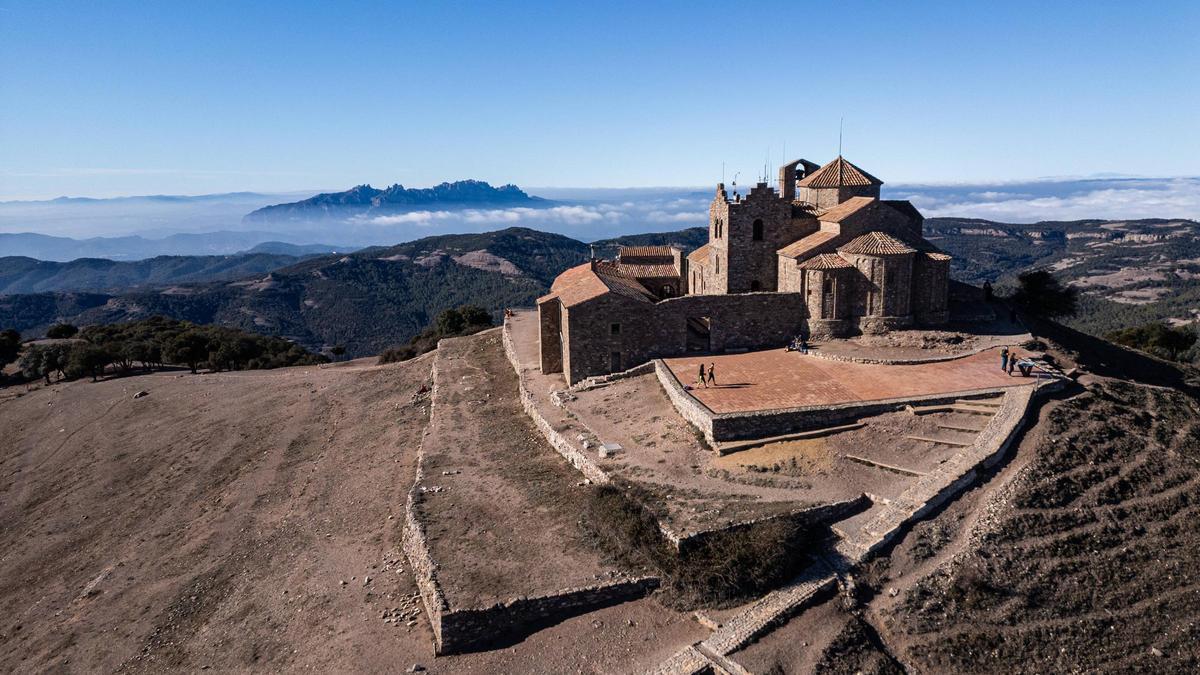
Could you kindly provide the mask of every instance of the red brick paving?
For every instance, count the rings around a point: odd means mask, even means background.
[[[999,348],[955,360],[915,365],[885,365],[842,362],[777,349],[740,354],[666,359],[665,362],[682,384],[694,386],[691,393],[715,413],[736,412],[875,400],[1032,384],[1033,380],[1014,374],[1011,378],[1000,369]],[[700,363],[707,369],[710,363],[716,363],[716,387],[695,388]]]

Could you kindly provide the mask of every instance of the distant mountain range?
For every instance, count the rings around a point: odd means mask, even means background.
[[[453,182],[445,182],[430,188],[407,188],[397,184],[381,190],[368,185],[360,185],[342,192],[320,194],[301,201],[263,207],[246,215],[244,221],[254,223],[299,220],[305,221],[344,217],[350,215],[380,215],[411,210],[418,207],[435,207],[448,209],[524,206],[535,207],[552,205],[550,201],[529,195],[511,183],[496,188],[484,181],[464,180]]]
[[[69,261],[81,258],[102,258],[114,260],[138,260],[160,256],[201,255],[229,255],[244,252],[264,252],[299,256],[353,250],[357,248],[322,244],[293,244],[276,241],[278,233],[255,231],[236,232],[230,231],[218,231],[192,234],[176,234],[161,238],[146,238],[141,236],[101,237],[78,239],[33,233],[0,233],[0,253],[9,256],[22,256],[45,261]]]
[[[315,350],[343,344],[352,356],[370,355],[404,342],[427,326],[442,309],[472,303],[498,313],[504,307],[529,305],[544,292],[557,273],[588,258],[589,244],[559,235],[517,227],[489,233],[430,237],[396,246],[367,248],[351,254],[314,257],[262,274],[231,281],[171,285],[152,289],[134,289],[118,292],[50,292],[0,296],[0,328],[15,328],[27,335],[36,335],[57,321],[85,324],[119,322],[158,314],[199,323],[215,323],[289,338]],[[679,243],[691,247],[706,231],[699,227],[693,231],[637,237],[638,243]],[[595,242],[600,250],[612,251],[623,239]]]

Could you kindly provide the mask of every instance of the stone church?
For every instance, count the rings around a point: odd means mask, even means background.
[[[570,384],[588,377],[627,369],[653,358],[781,346],[797,336],[825,339],[918,326],[936,326],[948,321],[949,257],[923,238],[923,217],[909,201],[880,200],[881,181],[839,156],[822,167],[802,159],[780,167],[777,189],[760,182],[745,195],[731,196],[720,183],[709,209],[709,242],[685,257],[676,247],[623,247],[615,260],[593,260],[564,272],[552,284],[551,292],[538,300],[542,372],[562,372]]]

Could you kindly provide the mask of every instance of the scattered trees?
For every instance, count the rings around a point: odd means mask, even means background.
[[[1174,328],[1158,322],[1110,332],[1104,336],[1109,341],[1140,350],[1167,360],[1176,361],[1191,360],[1187,358],[1200,336],[1193,330],[1187,327]]]
[[[162,317],[153,317],[141,321],[88,327],[73,333],[77,339],[52,343],[28,345],[21,354],[20,368],[26,379],[44,379],[48,384],[55,373],[66,380],[89,376],[95,381],[111,367],[122,373],[132,373],[140,365],[141,370],[148,371],[170,364],[187,366],[194,374],[201,367],[217,370],[263,369],[294,365],[309,365],[327,362],[325,357],[314,354],[282,338],[262,336],[220,326],[201,326]],[[0,332],[0,359],[4,359],[6,340],[20,346],[19,335]],[[65,335],[70,331],[60,330],[56,334]]]
[[[447,337],[469,335],[494,326],[491,314],[486,310],[473,304],[445,310],[438,315],[432,326],[411,339],[408,344],[387,349],[379,356],[378,363],[383,364],[407,360],[436,349],[438,340]]]
[[[1024,311],[1045,318],[1055,318],[1075,316],[1078,304],[1078,290],[1074,287],[1062,284],[1053,274],[1046,270],[1036,270],[1018,274],[1018,288],[1011,297],[1011,301]]]

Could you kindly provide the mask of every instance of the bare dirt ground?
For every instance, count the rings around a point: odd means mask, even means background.
[[[424,425],[424,402],[409,399],[428,377],[428,359],[398,366],[376,367],[359,362],[333,366],[192,376],[173,373],[39,387],[19,397],[10,389],[0,406],[5,432],[0,448],[0,670],[118,670],[360,667],[383,666],[376,643],[393,643],[405,659],[431,652],[425,627],[381,623],[382,610],[411,607],[412,584],[397,569],[404,477],[411,476],[414,445]]]
[[[67,672],[184,670],[247,671],[402,672],[418,662],[432,672],[632,672],[656,662],[706,633],[694,621],[647,598],[570,619],[500,650],[434,659],[431,633],[415,599],[416,587],[399,550],[405,494],[413,479],[417,444],[425,424],[428,397],[412,397],[429,378],[430,356],[412,362],[378,367],[365,360],[330,366],[190,376],[174,373],[0,390],[0,672]]]
[[[436,397],[429,432],[423,447],[423,479],[415,509],[426,530],[431,556],[438,566],[437,579],[450,609],[483,608],[515,597],[537,596],[618,579],[641,570],[627,570],[607,564],[578,523],[589,493],[582,476],[548,444],[521,408],[515,374],[504,353],[499,332],[495,330],[469,337],[441,341],[436,355],[438,368]]]

